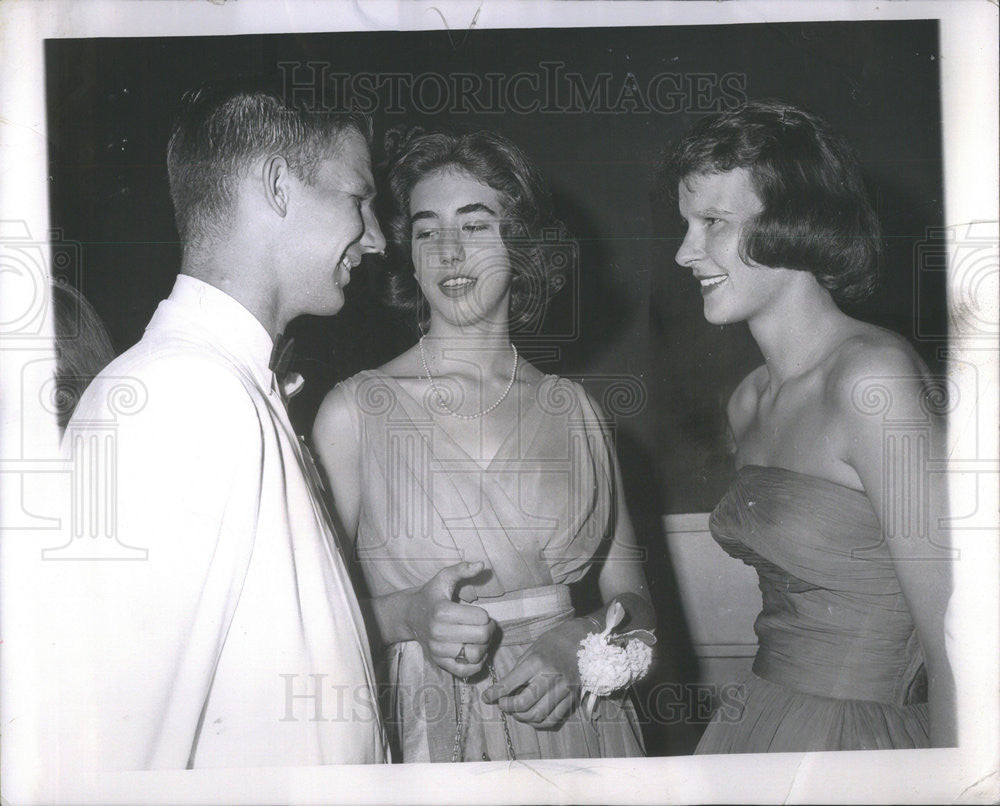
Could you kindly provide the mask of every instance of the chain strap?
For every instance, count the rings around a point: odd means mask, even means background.
[[[512,761],[516,759],[513,745],[505,712],[498,708],[501,718],[502,725],[507,748],[508,759]],[[497,674],[492,661],[488,665],[491,681],[495,685],[498,681]]]
[[[467,728],[466,717],[467,709],[471,713],[471,695],[473,688],[466,680],[453,677],[456,708],[456,726],[454,744],[451,759],[452,763],[464,760],[465,733]],[[505,712],[499,710],[509,761],[517,760]],[[491,682],[495,685],[498,681],[496,670],[491,660],[488,664]],[[482,760],[489,761],[488,755],[484,751]]]
[[[464,738],[464,712],[468,701],[469,685],[459,678],[453,677],[453,684],[456,707],[456,727],[453,752],[451,759],[453,763],[463,760]]]

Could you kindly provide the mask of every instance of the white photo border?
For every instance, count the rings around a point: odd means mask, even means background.
[[[955,539],[962,560],[956,564],[956,595],[949,613],[953,658],[960,695],[959,749],[896,751],[465,764],[171,771],[96,775],[90,780],[66,780],[38,766],[31,726],[30,682],[18,675],[19,653],[30,652],[30,638],[10,615],[32,599],[21,580],[5,572],[0,587],[2,626],[0,724],[3,735],[2,777],[5,802],[144,803],[210,802],[247,803],[527,803],[968,802],[995,802],[1000,796],[998,773],[1000,718],[998,555],[997,345],[964,335],[975,332],[972,317],[997,321],[996,267],[977,297],[960,271],[949,274],[951,357],[976,370],[979,397],[974,408],[961,410],[951,419],[952,499],[976,513]],[[997,245],[997,6],[985,0],[950,2],[566,2],[299,2],[158,0],[54,0],[0,4],[0,226],[21,226],[27,235],[43,242],[49,230],[43,41],[66,37],[220,35],[262,33],[488,28],[597,27],[900,19],[940,19],[946,226],[956,233]],[[31,456],[54,455],[57,432],[52,416],[20,405],[24,364],[51,351],[52,322],[45,321],[34,340],[5,341],[0,358],[0,570],[16,568],[17,514],[24,505],[24,491],[15,480],[25,441],[33,444]],[[0,268],[0,325],[13,322],[33,305],[33,290]]]

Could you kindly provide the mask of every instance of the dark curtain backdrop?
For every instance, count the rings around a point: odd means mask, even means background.
[[[756,97],[789,99],[826,118],[856,146],[885,229],[885,283],[880,295],[852,313],[907,335],[934,367],[945,327],[944,274],[914,260],[936,248],[931,230],[943,222],[937,30],[934,20],[692,27],[396,32],[184,38],[51,40],[46,49],[50,152],[51,216],[57,239],[78,243],[82,262],[54,267],[57,274],[80,288],[103,318],[119,352],[137,342],[158,301],[169,293],[181,256],[169,201],[164,154],[172,115],[182,91],[209,78],[281,71],[289,91],[313,94],[314,102],[332,108],[350,99],[373,106],[376,163],[381,159],[381,134],[402,123],[494,128],[520,144],[548,178],[560,216],[579,240],[578,271],[554,301],[540,333],[522,337],[522,351],[544,370],[579,378],[616,418],[616,437],[630,511],[648,551],[650,578],[660,606],[667,659],[660,679],[693,678],[673,577],[663,550],[660,515],[711,510],[724,489],[730,470],[725,448],[724,404],[735,384],[761,360],[744,326],[721,328],[705,324],[698,287],[672,260],[681,236],[676,210],[650,200],[655,165],[666,144],[702,115]],[[292,326],[297,342],[296,368],[307,377],[307,390],[293,401],[292,418],[305,434],[320,401],[334,383],[362,369],[378,365],[414,342],[415,329],[388,316],[378,303],[378,271],[365,265],[352,277],[345,309],[333,319],[303,317]],[[677,725],[650,725],[647,738],[652,753],[688,752],[696,732],[683,718]]]

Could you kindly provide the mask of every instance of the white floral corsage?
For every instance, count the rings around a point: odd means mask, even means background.
[[[657,640],[650,631],[640,629],[613,635],[613,630],[625,619],[625,608],[616,600],[607,609],[604,631],[592,633],[581,640],[577,656],[582,688],[582,701],[586,718],[591,719],[598,698],[627,687],[642,678],[652,664],[652,646]]]

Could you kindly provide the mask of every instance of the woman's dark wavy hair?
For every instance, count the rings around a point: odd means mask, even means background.
[[[754,101],[739,109],[705,117],[677,142],[664,161],[658,182],[661,193],[675,194],[679,182],[695,175],[747,169],[764,209],[743,230],[739,256],[746,262],[811,272],[838,302],[857,302],[869,296],[879,284],[880,224],[868,199],[854,151],[819,118],[788,103],[776,100]]]
[[[567,254],[575,255],[571,237],[562,223],[552,215],[550,197],[538,172],[519,148],[501,135],[487,130],[464,132],[427,132],[416,127],[406,130],[396,128],[387,132],[385,140],[389,192],[391,205],[390,222],[391,238],[385,300],[390,307],[415,317],[421,330],[428,326],[429,312],[416,279],[411,254],[410,196],[417,182],[435,171],[454,170],[466,173],[497,191],[502,201],[500,234],[508,253],[513,276],[511,280],[509,322],[512,331],[535,327],[543,315],[549,298],[564,285],[570,265]]]

